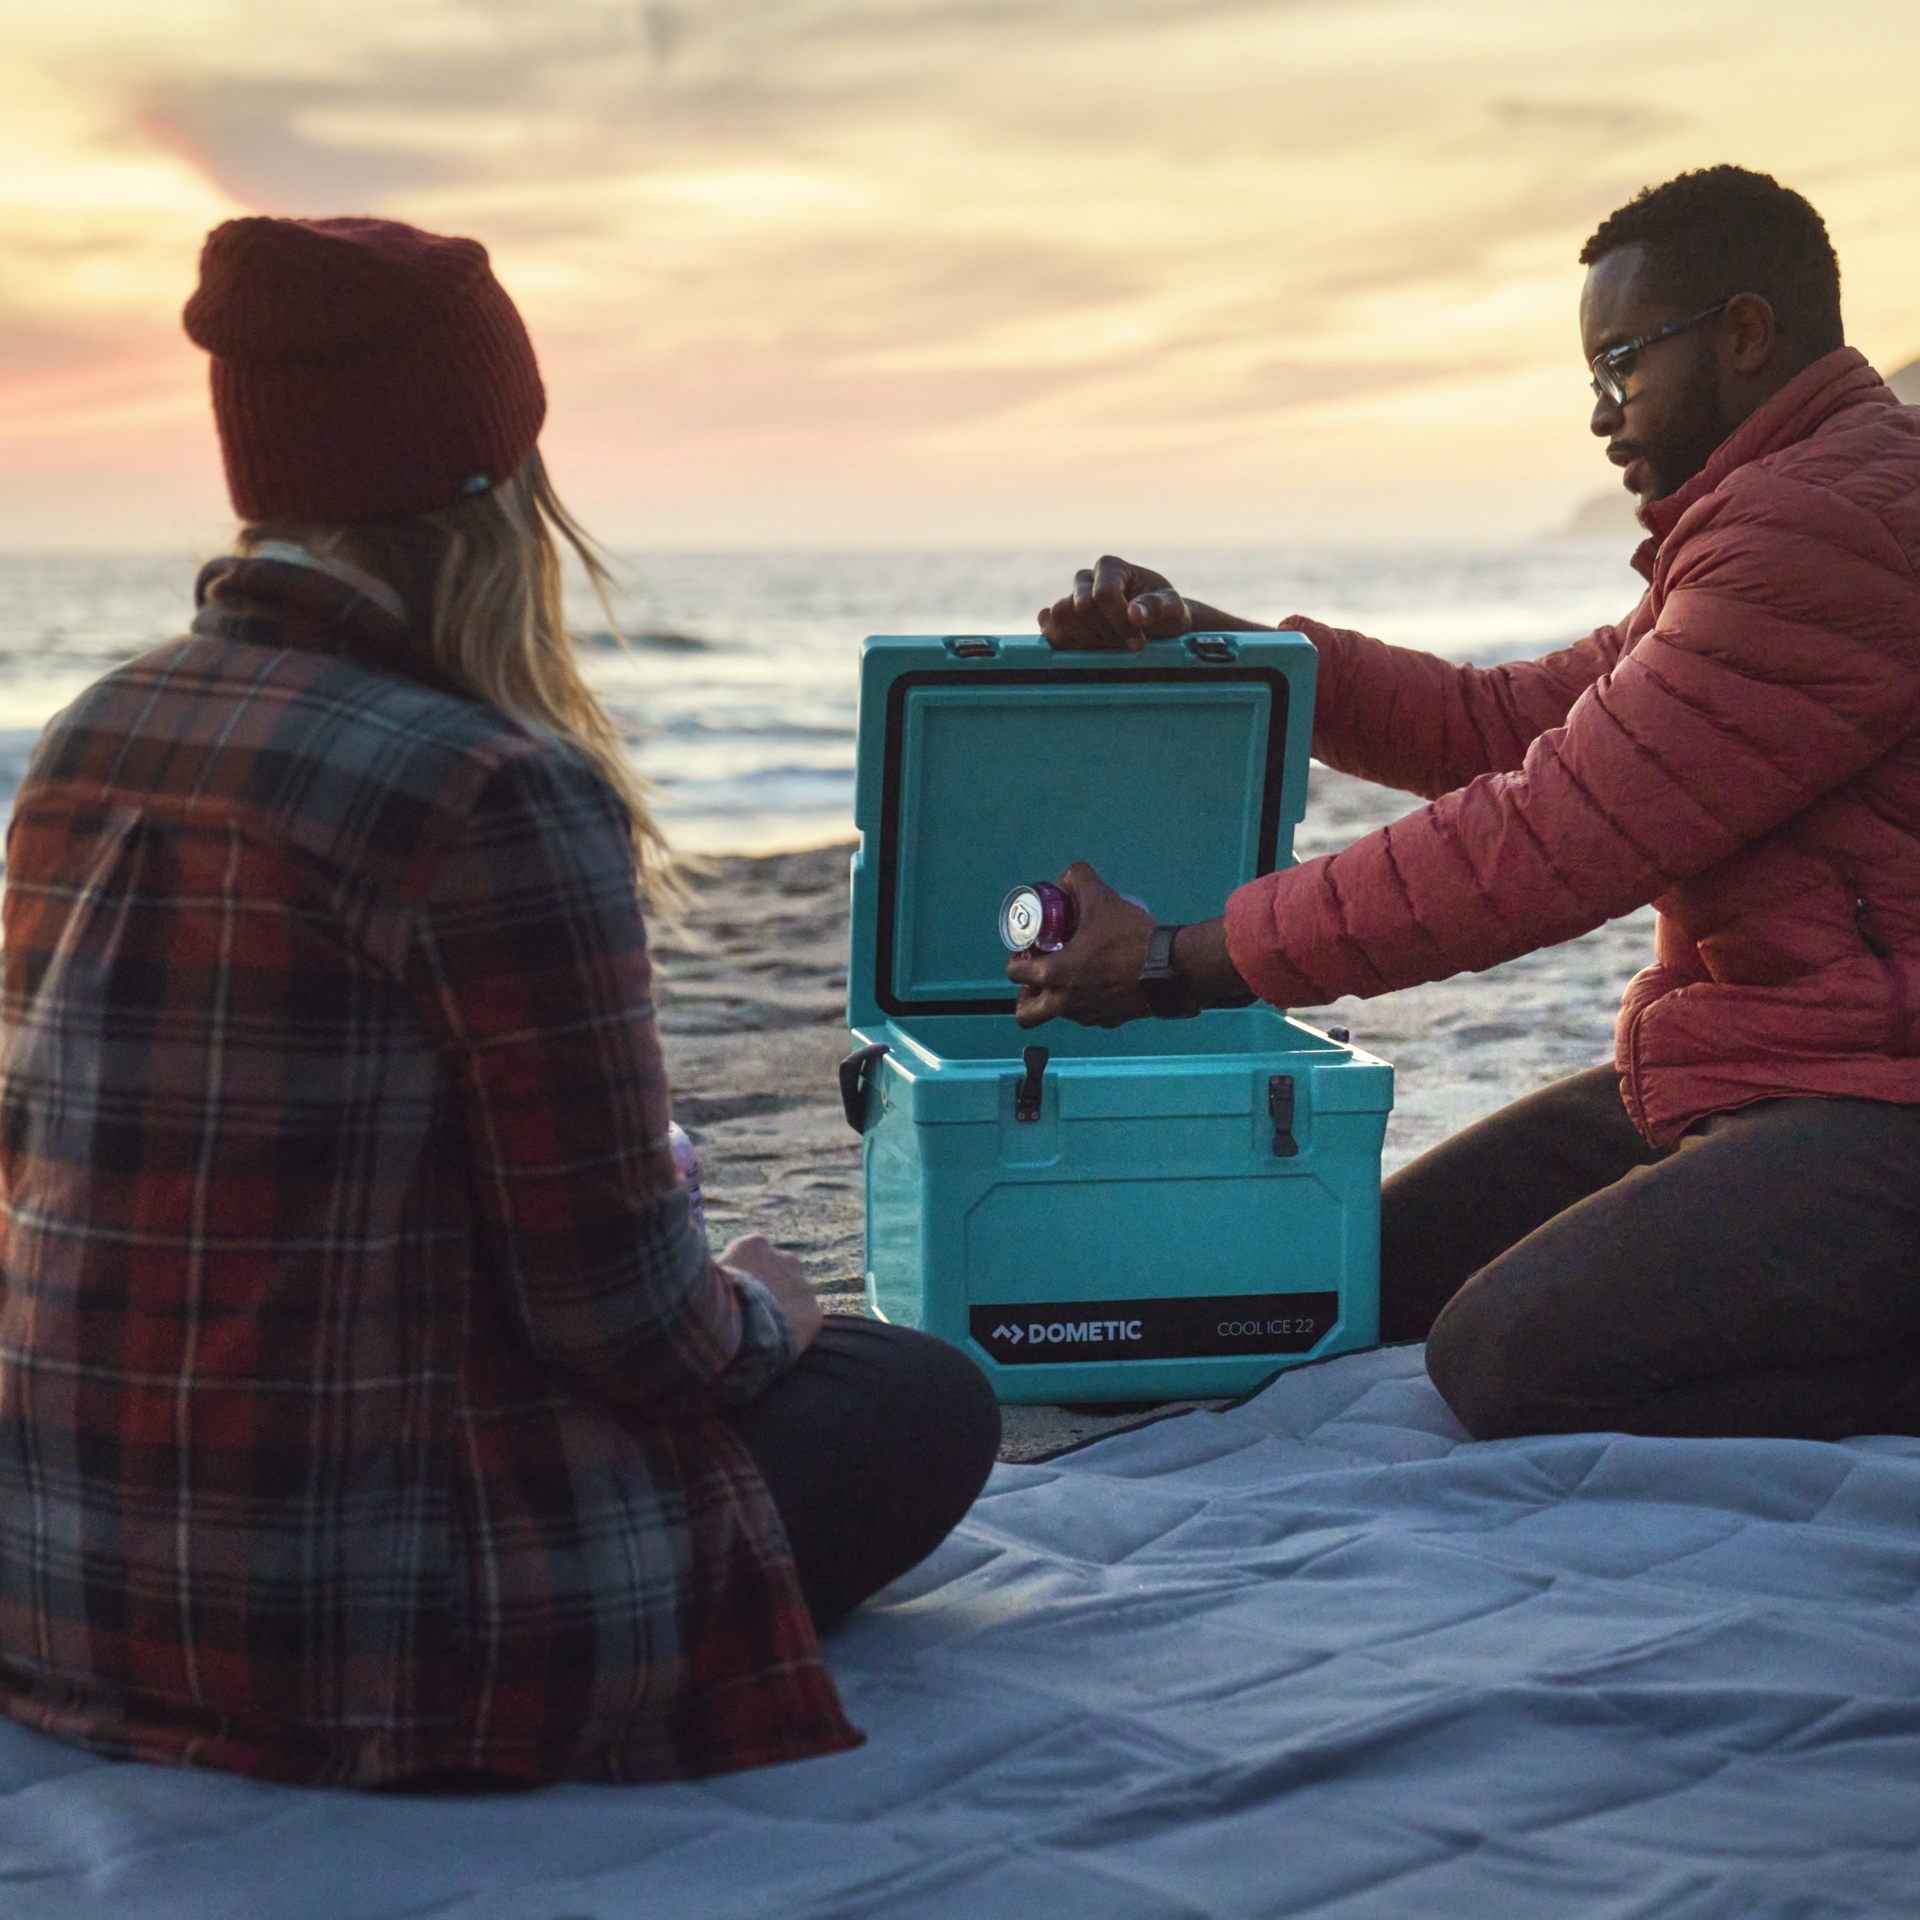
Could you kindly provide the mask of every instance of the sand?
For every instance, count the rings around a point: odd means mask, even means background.
[[[850,1046],[845,1027],[849,845],[797,853],[719,858],[697,883],[694,909],[681,932],[656,937],[660,1018],[678,1118],[699,1147],[713,1243],[755,1229],[800,1254],[830,1311],[862,1311],[863,1237],[859,1142],[841,1111],[835,1068]],[[1397,1096],[1382,1163],[1388,1172],[1472,1120],[1541,1085],[1610,1058],[1613,1015],[1625,982],[1651,955],[1651,912],[1644,910],[1577,940],[1497,968],[1376,1000],[1298,1011],[1313,1023],[1346,1025],[1357,1043],[1395,1063]],[[1303,859],[1344,845],[1418,803],[1315,766],[1307,820],[1294,841]],[[1142,1419],[1052,1408],[1008,1408],[1003,1458],[1030,1460]]]

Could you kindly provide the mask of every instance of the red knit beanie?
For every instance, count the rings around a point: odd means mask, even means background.
[[[212,354],[212,397],[233,505],[244,520],[364,521],[444,508],[511,477],[534,446],[545,412],[545,395],[527,331],[477,241],[432,235],[401,223],[370,218],[294,219],[251,217],[225,222],[211,233],[202,252],[200,284],[182,316],[189,338]]]

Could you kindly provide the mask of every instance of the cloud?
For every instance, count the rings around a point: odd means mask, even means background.
[[[1680,116],[1636,103],[1558,99],[1497,98],[1489,104],[1492,120],[1512,129],[1588,139],[1642,138],[1655,133],[1670,131],[1682,123]]]
[[[359,98],[355,90],[339,83],[178,80],[158,86],[132,110],[132,126],[156,145],[193,165],[220,193],[242,205],[288,215],[317,215],[378,207],[398,193],[446,184],[458,172],[445,156],[403,147],[325,139],[309,129],[310,115]]]
[[[1502,486],[1565,486],[1543,524],[1590,486],[1573,318],[1580,239],[1645,182],[1727,156],[1808,185],[1842,241],[1850,310],[1910,353],[1920,297],[1909,78],[1920,26],[1845,0],[1813,30],[1785,0],[1616,0],[1609,44],[1658,47],[1630,73],[1592,58],[1592,23],[1534,0],[480,0],[275,0],[269,26],[254,0],[168,0],[75,0],[22,19],[0,82],[0,163],[32,115],[43,142],[8,178],[62,183],[36,211],[0,206],[0,316],[73,327],[71,350],[29,343],[36,420],[72,405],[86,445],[105,448],[116,393],[135,417],[137,352],[107,326],[142,316],[156,395],[187,393],[176,324],[201,232],[228,211],[382,212],[482,238],[533,329],[554,397],[552,431],[612,495],[637,471],[660,498],[695,471],[713,501],[798,481],[824,502],[827,475],[907,503],[919,492],[1117,487],[1255,524],[1258,492],[1293,474],[1370,499],[1390,472],[1478,501]]]
[[[159,337],[148,326],[106,323],[54,326],[17,318],[0,318],[0,444],[11,463],[26,457],[28,447],[37,461],[61,465],[92,464],[133,438],[207,418],[205,368],[177,338]]]
[[[894,118],[924,108],[990,125],[996,114],[997,69],[1064,69],[1081,40],[1326,5],[1328,0],[1123,0],[703,0],[705,4],[580,0],[529,8],[513,0],[446,0],[396,11],[288,5],[272,41],[250,31],[192,46],[150,44],[119,59],[129,126],[173,151],[242,204],[288,212],[366,203],[431,185],[560,179],[614,167],[684,162],[702,152],[810,139],[857,114]],[[1067,137],[1082,114],[1112,118],[1108,106],[1059,100],[1054,132]]]

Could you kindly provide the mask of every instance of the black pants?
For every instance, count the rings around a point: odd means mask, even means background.
[[[1460,1133],[1390,1178],[1382,1192],[1382,1337],[1427,1340],[1428,1372],[1456,1414],[1476,1438],[1591,1429],[1670,1435],[1836,1438],[1864,1432],[1920,1433],[1920,1109],[1854,1100],[1781,1099],[1709,1118],[1667,1153],[1650,1148],[1628,1121],[1612,1068],[1598,1068],[1536,1093]]]
[[[785,1524],[802,1588],[817,1628],[823,1631],[932,1551],[965,1513],[992,1470],[1000,1440],[1000,1410],[981,1371],[955,1348],[912,1331],[851,1317],[830,1316],[807,1354],[757,1399],[726,1416],[753,1454]],[[382,1791],[431,1795],[518,1791],[529,1783],[447,1768],[383,1786]]]
[[[824,1630],[929,1554],[968,1510],[996,1460],[1001,1434],[999,1408],[983,1374],[962,1352],[938,1340],[884,1323],[835,1314],[797,1365],[755,1400],[726,1416],[754,1456],[785,1525],[803,1591],[818,1629]]]

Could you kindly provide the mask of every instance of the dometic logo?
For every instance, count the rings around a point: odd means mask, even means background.
[[[1305,1293],[977,1305],[968,1310],[968,1331],[973,1341],[1000,1365],[1089,1364],[1225,1355],[1308,1354],[1340,1325],[1340,1295],[1334,1290]]]
[[[990,1338],[1017,1346],[1025,1342],[1059,1344],[1074,1343],[1140,1341],[1143,1336],[1143,1320],[1135,1318],[1126,1320],[1102,1320],[1066,1322],[1029,1322],[1022,1324],[1001,1323],[994,1328]]]

